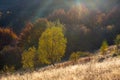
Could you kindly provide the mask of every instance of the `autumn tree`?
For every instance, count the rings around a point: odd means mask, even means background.
[[[30,41],[29,36],[30,36],[32,28],[33,28],[33,24],[31,23],[27,23],[25,26],[25,27],[22,31],[19,36],[19,41],[18,39],[19,43],[18,41],[18,46],[24,49],[28,49],[29,47],[28,48]]]
[[[117,53],[119,53],[120,41],[120,35],[119,33],[116,37],[115,42],[117,49]]]
[[[49,27],[44,31],[39,40],[39,46],[38,50],[39,54],[39,60],[42,62],[40,63],[51,64],[55,65],[54,64],[54,63],[60,61],[61,59],[64,55],[66,47],[67,40],[66,39],[64,36],[63,32],[63,28],[60,26],[64,26],[58,23],[57,23],[55,24],[54,24],[50,27]]]
[[[44,30],[46,29],[48,23],[47,19],[40,19],[36,20],[34,23],[27,23],[25,27],[20,34],[19,38],[19,42],[18,45],[22,48],[23,48],[24,51],[26,48],[26,50],[30,48],[29,47],[35,46],[36,49],[38,46],[39,38]]]
[[[64,9],[60,9],[56,10],[46,18],[48,18],[48,20],[54,21],[59,19],[59,20],[63,22],[64,20],[65,22],[65,19],[66,15],[65,17],[66,14]]]
[[[82,23],[83,21],[81,20],[85,19],[85,18],[89,13],[88,7],[87,9],[84,5],[76,5],[78,6],[74,6],[69,10],[68,11],[66,15],[67,18],[69,22],[73,23],[71,24],[77,24],[75,25]]]
[[[17,35],[9,28],[0,28],[0,50],[1,50],[6,46],[11,44],[15,44],[17,39]]]
[[[105,39],[102,43],[100,50],[102,55],[105,55],[108,48],[108,44],[106,40]]]
[[[34,68],[34,66],[35,62],[34,62],[36,50],[35,47],[31,47],[33,48],[29,48],[29,49],[24,51],[22,55],[22,60],[23,68],[25,69],[29,68],[30,69]]]

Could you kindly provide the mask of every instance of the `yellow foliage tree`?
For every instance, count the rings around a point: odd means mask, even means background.
[[[53,24],[52,22],[52,26],[47,28],[43,33],[40,38],[39,41],[39,45],[38,49],[39,55],[39,59],[42,63],[47,64],[53,64],[54,66],[54,63],[60,61],[62,57],[63,57],[65,52],[66,46],[67,41],[65,37],[64,37],[62,25],[59,23],[57,23]]]
[[[69,60],[78,61],[76,60],[80,58],[80,54],[78,53],[73,52],[70,56]]]
[[[31,47],[33,48],[29,48],[28,51],[25,50],[22,55],[22,60],[23,68],[25,69],[30,68],[30,69],[34,68],[34,60],[36,51],[35,47]]]
[[[105,39],[102,43],[100,50],[102,55],[105,55],[108,48],[108,44],[106,40]]]

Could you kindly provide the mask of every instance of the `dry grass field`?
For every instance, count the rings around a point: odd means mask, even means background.
[[[98,62],[94,60],[89,61],[91,62],[84,63],[80,63],[69,65],[65,67],[61,66],[64,64],[59,65],[59,68],[58,65],[56,67],[50,66],[52,67],[48,67],[41,69],[31,72],[23,72],[25,73],[20,72],[12,74],[2,75],[0,78],[0,80],[120,80],[120,59],[116,57],[114,58],[108,58],[106,59],[102,62]],[[71,63],[69,62],[68,62],[69,64]]]

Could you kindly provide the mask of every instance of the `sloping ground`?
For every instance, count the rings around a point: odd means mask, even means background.
[[[92,61],[85,64],[81,64],[71,65],[66,67],[56,68],[45,70],[41,70],[40,68],[40,70],[29,73],[24,73],[22,74],[18,73],[10,75],[4,76],[1,77],[0,80],[120,80],[120,59],[118,58],[107,58],[109,59],[105,59],[103,62],[99,63],[101,62],[94,62],[92,59]]]

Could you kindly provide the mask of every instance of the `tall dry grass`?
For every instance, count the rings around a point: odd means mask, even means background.
[[[48,68],[47,70],[40,69],[36,71],[34,71],[30,73],[16,73],[14,74],[1,76],[0,80],[120,80],[120,59],[118,58],[109,58],[107,59],[100,63],[101,62],[94,62],[92,59],[92,61],[85,64],[82,64],[70,65],[66,67],[54,68],[50,68],[52,69]]]

